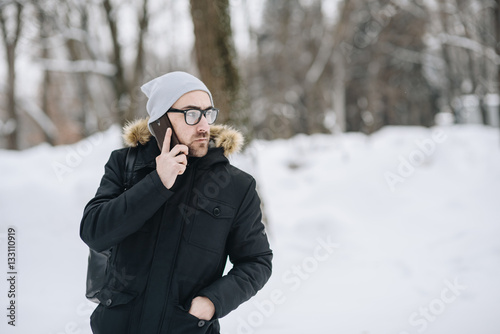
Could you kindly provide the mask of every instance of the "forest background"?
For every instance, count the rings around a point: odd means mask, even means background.
[[[145,115],[146,98],[139,89],[142,83],[172,70],[184,70],[199,76],[213,92],[216,106],[222,109],[219,122],[233,124],[243,130],[247,138],[271,139],[291,137],[298,133],[336,133],[352,131],[370,134],[387,125],[420,125],[429,127],[440,121],[455,123],[479,123],[498,126],[499,28],[499,1],[471,0],[350,0],[346,1],[332,0],[249,1],[245,0],[177,1],[140,0],[115,1],[1,0],[0,8],[0,148],[23,149],[45,142],[53,145],[72,144],[94,133]]]

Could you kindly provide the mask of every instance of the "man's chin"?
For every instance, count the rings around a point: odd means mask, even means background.
[[[193,146],[189,146],[189,156],[194,157],[202,157],[206,155],[208,151],[208,145],[201,145],[203,146],[197,145],[195,146],[197,147],[192,147],[196,145],[192,145]]]

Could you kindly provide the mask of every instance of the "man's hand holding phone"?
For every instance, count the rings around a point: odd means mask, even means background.
[[[170,144],[172,133],[172,129],[169,127],[166,132],[162,147],[161,154],[156,157],[156,166],[157,172],[162,182],[167,189],[170,189],[174,184],[178,175],[182,175],[186,169],[187,165],[188,146],[181,144],[176,145],[170,150]]]

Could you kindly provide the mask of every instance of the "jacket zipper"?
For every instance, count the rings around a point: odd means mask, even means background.
[[[163,305],[162,313],[162,319],[159,328],[160,334],[162,329],[166,314],[165,313],[165,309],[169,299],[172,283],[174,269],[177,261],[177,257],[182,237],[183,237],[185,222],[185,218],[182,219],[180,232],[178,236],[172,264],[169,275],[169,283],[166,298]],[[189,181],[189,186],[188,190],[187,195],[184,201],[184,211],[189,207],[189,202],[191,195],[192,189],[194,182],[196,171],[196,164],[194,164],[192,174]],[[170,333],[171,323],[167,324],[167,329],[166,333]],[[188,217],[184,212],[183,217]]]

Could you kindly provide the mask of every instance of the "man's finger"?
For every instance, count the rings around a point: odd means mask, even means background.
[[[180,144],[176,144],[178,145],[174,146],[170,152],[172,156],[176,156],[182,153],[186,155],[188,155],[189,149],[186,145]]]
[[[186,155],[182,154],[179,155],[174,158],[174,159],[177,163],[185,165],[187,165],[187,159]]]
[[[166,132],[165,135],[162,147],[162,153],[169,153],[170,151],[170,143],[171,139],[172,129],[169,127]]]
[[[182,175],[185,171],[186,170],[186,166],[182,164],[180,164],[179,167],[178,175]]]

